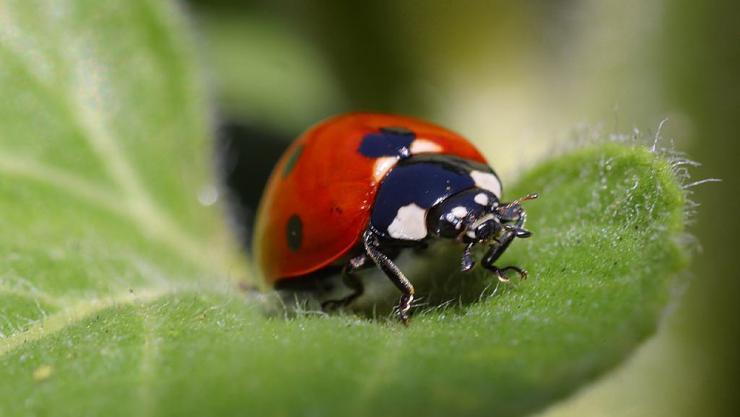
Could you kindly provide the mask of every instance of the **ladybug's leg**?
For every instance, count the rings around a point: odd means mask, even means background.
[[[527,272],[519,267],[513,266],[502,268],[497,268],[494,264],[508,247],[516,236],[516,232],[511,231],[506,233],[503,237],[494,244],[484,256],[482,262],[481,261],[482,266],[491,271],[495,274],[501,282],[509,282],[509,278],[505,274],[506,271],[512,270],[518,273],[522,279],[527,279]]]
[[[408,324],[409,316],[409,311],[414,298],[415,289],[411,283],[397,266],[393,262],[389,257],[380,251],[378,240],[372,232],[368,230],[363,237],[363,241],[366,253],[391,281],[403,294],[400,299],[397,309],[399,318],[404,324]]]
[[[475,243],[470,243],[465,247],[461,261],[461,271],[466,272],[473,268],[475,263],[472,256],[471,251]]]
[[[343,298],[335,300],[330,300],[323,302],[321,306],[323,310],[332,310],[337,308],[346,306],[350,304],[364,293],[364,287],[360,278],[354,273],[367,261],[367,256],[363,254],[351,259],[343,268],[341,273],[343,283],[348,287],[354,291],[351,294]]]

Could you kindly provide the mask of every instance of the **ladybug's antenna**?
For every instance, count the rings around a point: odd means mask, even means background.
[[[530,193],[530,194],[515,200],[508,204],[507,205],[506,207],[518,205],[521,205],[521,203],[532,200],[538,199],[539,195],[538,193]]]
[[[511,221],[515,219],[520,218],[524,215],[524,211],[521,207],[521,203],[531,200],[537,199],[540,195],[537,193],[532,193],[525,196],[515,200],[509,203],[496,207],[496,211],[499,216],[502,220],[507,220]],[[520,221],[519,223],[524,223]]]

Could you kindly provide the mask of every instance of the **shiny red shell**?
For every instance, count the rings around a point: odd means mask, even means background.
[[[283,279],[296,278],[320,269],[344,257],[359,241],[368,224],[373,203],[382,178],[398,160],[394,157],[372,158],[365,156],[358,151],[364,135],[378,131],[383,127],[403,127],[413,131],[422,146],[412,146],[412,153],[431,153],[448,154],[488,164],[480,152],[462,136],[432,123],[404,116],[364,113],[350,113],[325,120],[307,130],[286,150],[272,172],[258,210],[254,239],[255,258],[266,280],[271,284]]]

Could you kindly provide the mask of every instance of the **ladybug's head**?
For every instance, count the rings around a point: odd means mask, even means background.
[[[493,209],[494,215],[501,226],[502,234],[513,233],[514,237],[526,238],[531,236],[531,232],[523,228],[526,218],[526,213],[521,204],[526,201],[538,198],[538,194],[534,193],[508,203],[504,203],[499,205]]]
[[[427,218],[427,227],[434,235],[444,238],[455,239],[466,244],[465,258],[463,262],[463,270],[468,269],[473,266],[470,257],[470,249],[477,244],[496,245],[511,241],[514,237],[525,238],[531,236],[531,232],[524,228],[526,213],[522,206],[523,202],[538,198],[537,194],[531,194],[508,203],[500,203],[497,197],[491,192],[478,188],[473,188],[451,196],[430,209]]]

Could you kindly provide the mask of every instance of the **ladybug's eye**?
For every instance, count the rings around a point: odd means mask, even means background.
[[[475,230],[475,234],[477,239],[483,240],[487,240],[494,236],[497,231],[501,228],[500,224],[493,220],[489,220],[479,225]]]

